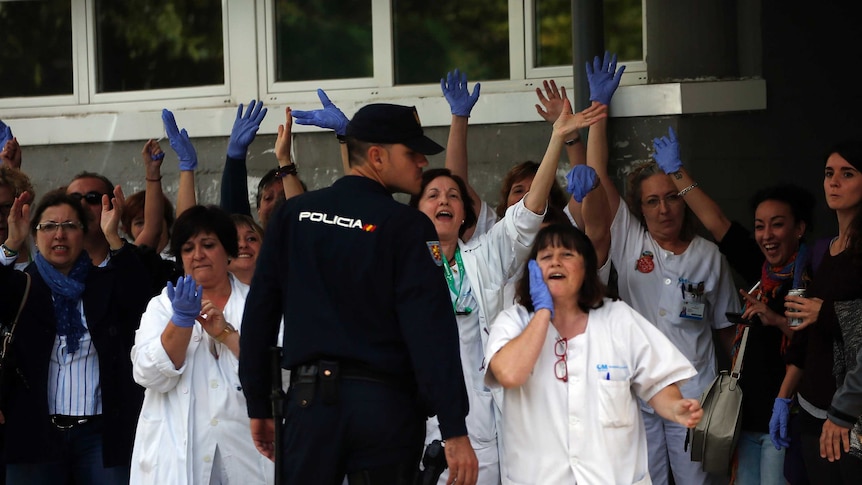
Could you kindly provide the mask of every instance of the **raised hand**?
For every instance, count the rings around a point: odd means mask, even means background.
[[[317,93],[324,108],[316,110],[294,110],[292,113],[298,124],[315,126],[335,131],[336,135],[343,136],[346,134],[347,125],[349,121],[342,111],[335,105],[331,101],[322,89],[318,89]]]
[[[20,170],[22,161],[22,151],[16,138],[12,137],[0,146],[0,163],[13,168]],[[7,128],[11,134],[11,129]]]
[[[769,424],[769,432],[771,441],[777,450],[789,447],[788,425],[791,399],[777,397],[774,402],[772,415]]]
[[[243,105],[240,103],[237,109],[236,119],[232,128],[227,151],[228,156],[235,159],[245,159],[247,154],[248,146],[252,143],[261,124],[268,110],[264,108],[262,101],[251,100],[244,115],[243,112]]]
[[[576,165],[566,174],[567,186],[567,190],[579,204],[581,203],[586,195],[595,188],[597,187],[599,181],[596,173],[594,169],[587,165]]]
[[[162,114],[163,123],[172,148],[177,154],[179,161],[179,169],[182,171],[194,171],[198,163],[196,152],[185,129],[179,130],[176,122],[173,113],[167,109],[163,109]]]
[[[534,309],[537,312],[542,309],[548,309],[553,319],[554,311],[553,301],[546,283],[541,269],[535,259],[528,262],[529,280],[529,284],[530,294]]]
[[[452,114],[458,116],[469,117],[472,109],[478,100],[480,95],[480,83],[475,83],[473,93],[470,95],[467,85],[467,74],[455,69],[454,73],[451,71],[447,73],[447,77],[440,80],[441,88],[445,98],[449,104]]]
[[[586,62],[586,72],[590,89],[590,100],[609,105],[612,97],[620,82],[625,66],[623,66],[617,69],[617,54],[611,56],[606,50],[603,61],[596,55],[592,64]]]
[[[102,207],[100,223],[102,231],[109,243],[111,247],[115,249],[122,244],[118,234],[118,230],[124,207],[125,201],[123,191],[118,184],[113,191],[113,197],[109,198],[108,194],[102,195]]]
[[[29,230],[30,211],[32,195],[25,190],[22,194],[15,198],[7,218],[7,237],[5,244],[14,251],[18,251],[27,241]]]
[[[682,168],[682,164],[679,153],[679,144],[677,140],[675,132],[672,127],[669,127],[669,135],[654,139],[653,144],[655,152],[653,156],[656,162],[663,171],[667,174],[671,174],[677,172]]]
[[[197,318],[200,314],[202,306],[202,287],[196,284],[194,278],[190,275],[185,275],[177,279],[176,288],[170,280],[167,285],[167,293],[172,305],[173,313],[171,321],[176,327],[188,328],[194,326]]]
[[[590,126],[607,117],[607,105],[601,104],[595,104],[578,113],[573,113],[569,99],[564,99],[562,110],[558,118],[554,123],[554,134],[561,136],[563,140],[571,139],[573,134],[579,130]]]
[[[161,165],[165,155],[158,142],[158,141],[151,139],[146,142],[141,153],[145,166],[148,178],[151,173],[159,174]]]
[[[7,125],[0,119],[0,147],[4,147],[7,142],[13,138],[11,127]]]
[[[548,81],[544,79],[543,83],[545,94],[542,93],[542,89],[537,87],[536,92],[538,98],[541,105],[536,104],[535,107],[539,115],[547,122],[554,123],[559,117],[563,109],[564,100],[568,100],[565,87],[562,86],[558,89],[554,80]]]
[[[277,135],[274,150],[278,161],[282,164],[288,164],[291,162],[291,158],[290,149],[291,151],[292,116],[292,111],[290,107],[286,107],[285,112],[286,120],[284,124],[278,126]]]

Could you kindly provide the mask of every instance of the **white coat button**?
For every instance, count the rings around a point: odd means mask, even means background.
[[[663,317],[665,316],[667,312],[663,309],[659,311],[659,315]]]
[[[219,387],[218,381],[214,380],[211,380],[211,388],[215,389]]]
[[[196,336],[193,337],[193,341],[197,342],[201,340],[201,337],[196,335]]]
[[[189,391],[187,387],[186,387],[182,388],[183,395],[184,394],[188,394]]]
[[[669,278],[666,278],[664,281],[665,285],[670,285],[672,282],[673,281]]]
[[[214,418],[210,421],[211,426],[217,426],[218,424],[218,419]]]
[[[208,463],[212,461],[212,457],[209,455],[205,455],[203,459],[204,462]]]

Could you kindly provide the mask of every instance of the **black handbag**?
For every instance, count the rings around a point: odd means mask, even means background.
[[[14,362],[12,354],[12,345],[14,338],[15,331],[19,318],[28,298],[31,285],[31,276],[25,272],[26,280],[24,293],[19,308],[13,321],[9,324],[0,324],[0,411],[4,407],[8,391],[7,387],[10,379],[14,374],[21,374]]]

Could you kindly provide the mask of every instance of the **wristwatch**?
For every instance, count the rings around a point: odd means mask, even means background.
[[[221,333],[214,338],[220,343],[224,343],[225,339],[232,334],[237,333],[237,329],[230,324],[231,323],[226,323],[225,327]]]
[[[4,256],[9,259],[18,257],[19,252],[11,249],[4,243],[5,244],[0,244],[0,250],[2,250]]]

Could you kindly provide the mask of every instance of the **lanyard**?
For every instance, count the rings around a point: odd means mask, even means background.
[[[451,268],[449,266],[448,261],[443,265],[445,277],[451,293],[455,295],[453,302],[453,308],[457,316],[458,315],[465,315],[469,314],[473,311],[472,308],[466,307],[460,312],[458,308],[458,304],[461,299],[461,295],[460,291],[462,287],[465,276],[465,272],[462,259],[460,255],[460,250],[458,246],[456,246],[454,257],[459,275],[459,282],[456,284]]]

